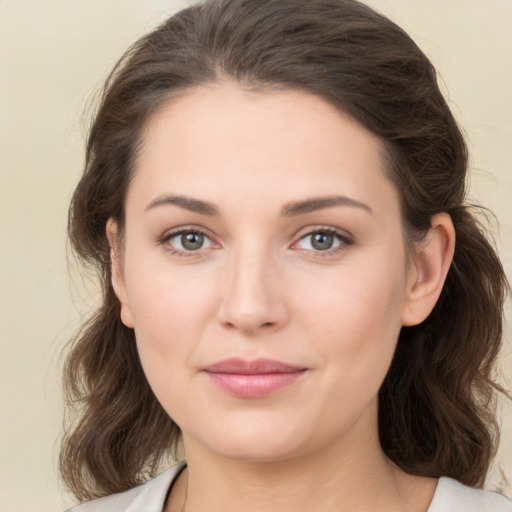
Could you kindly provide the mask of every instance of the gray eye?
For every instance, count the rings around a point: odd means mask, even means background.
[[[205,250],[213,248],[215,245],[208,235],[192,228],[188,229],[184,229],[168,235],[163,241],[169,250],[180,255],[181,256],[190,255],[194,252],[201,253]]]
[[[198,232],[186,232],[181,234],[180,242],[182,246],[185,250],[192,251],[198,250],[202,248],[204,244],[205,238],[203,234]]]
[[[315,249],[321,251],[327,250],[332,248],[334,243],[334,237],[332,234],[323,232],[318,232],[311,235],[311,246]]]
[[[316,252],[323,252],[330,253],[335,250],[350,245],[350,242],[344,234],[337,231],[323,230],[319,229],[319,230],[310,232],[310,233],[304,236],[297,242],[293,246],[294,249],[299,249]]]

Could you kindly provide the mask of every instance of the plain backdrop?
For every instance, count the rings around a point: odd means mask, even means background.
[[[96,301],[94,280],[78,275],[72,262],[68,265],[65,232],[68,202],[82,169],[87,107],[112,66],[129,44],[188,2],[181,0],[0,0],[0,400],[0,512],[57,512],[73,501],[59,486],[56,465],[63,413],[60,387],[61,351],[72,333],[93,308]],[[442,87],[455,114],[465,130],[471,151],[471,197],[494,210],[501,226],[492,229],[509,277],[512,269],[512,129],[510,121],[512,114],[512,4],[511,0],[367,0],[372,5],[404,27],[431,58],[440,72]],[[501,417],[504,430],[497,464],[512,483],[512,406],[503,400]],[[502,357],[502,373],[509,376],[509,390],[512,386],[512,347],[510,327]],[[486,485],[500,485],[501,474],[495,467]],[[504,491],[512,496],[510,482]],[[507,317],[512,318],[509,300]]]

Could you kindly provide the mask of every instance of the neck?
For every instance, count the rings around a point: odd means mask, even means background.
[[[381,451],[376,428],[369,436],[349,436],[344,440],[318,448],[309,453],[281,460],[249,461],[224,457],[209,451],[192,439],[185,438],[188,466],[173,490],[165,512],[195,512],[207,510],[211,512],[246,512],[284,510],[293,510],[297,512],[337,512],[341,509],[353,512],[393,511],[426,512],[435,488],[435,480],[407,475],[388,460]]]

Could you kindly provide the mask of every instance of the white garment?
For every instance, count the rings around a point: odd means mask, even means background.
[[[162,512],[168,492],[177,476],[186,464],[182,462],[172,467],[157,477],[144,484],[122,493],[104,497],[73,507],[64,512]],[[443,476],[439,481],[428,512],[512,512],[512,502],[497,493],[476,489],[466,486],[455,480]]]

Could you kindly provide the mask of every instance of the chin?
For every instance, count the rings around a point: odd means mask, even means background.
[[[230,439],[215,448],[216,453],[223,457],[247,462],[256,463],[281,462],[299,456],[303,450],[294,442],[269,439],[268,436],[262,436],[250,440],[242,439]]]
[[[302,428],[298,428],[295,422],[288,420],[277,421],[265,415],[244,415],[233,421],[219,421],[218,425],[214,422],[210,423],[208,431],[197,432],[192,443],[197,444],[198,442],[212,452],[223,457],[251,462],[259,462],[280,461],[297,456],[304,451],[304,447],[313,444]],[[187,434],[184,434],[185,448],[187,448]]]

